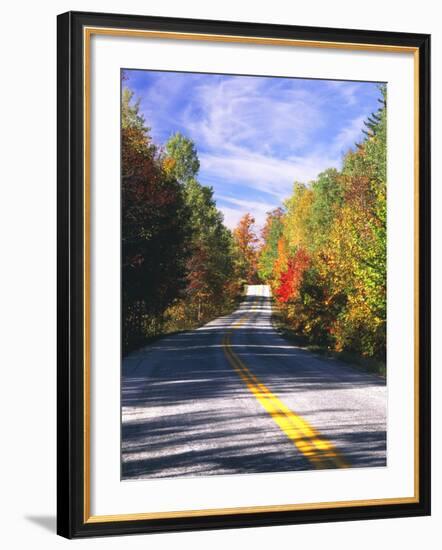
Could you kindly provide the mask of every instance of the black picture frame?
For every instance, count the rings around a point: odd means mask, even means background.
[[[58,465],[57,500],[58,534],[66,538],[262,526],[430,515],[430,35],[418,34],[308,27],[95,13],[69,12],[58,16],[57,102],[58,210],[58,326],[57,445]],[[85,402],[90,397],[84,383],[85,325],[85,266],[84,119],[84,31],[85,27],[98,27],[222,35],[337,43],[350,47],[354,44],[375,45],[413,48],[418,59],[419,115],[418,136],[419,154],[418,185],[418,251],[418,332],[419,340],[418,369],[419,395],[418,420],[419,438],[418,499],[410,503],[386,503],[356,506],[243,513],[215,514],[204,516],[123,520],[89,521],[86,513],[85,476]]]

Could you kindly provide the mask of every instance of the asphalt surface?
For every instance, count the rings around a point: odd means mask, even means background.
[[[122,370],[122,479],[131,479],[286,471],[346,467],[381,467],[386,465],[386,416],[387,396],[385,382],[380,378],[332,359],[318,356],[289,343],[280,336],[271,324],[271,301],[267,285],[257,285],[248,287],[248,294],[241,306],[231,315],[219,318],[196,330],[167,337],[124,359]]]

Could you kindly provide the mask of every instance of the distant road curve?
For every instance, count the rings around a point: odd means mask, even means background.
[[[196,330],[167,337],[129,356],[123,361],[122,397],[122,478],[127,479],[287,471],[313,469],[356,467],[378,467],[386,465],[386,385],[381,378],[360,371],[335,360],[318,356],[290,344],[276,332],[271,323],[271,300],[269,287],[265,285],[249,285],[245,300],[234,313],[217,319]]]

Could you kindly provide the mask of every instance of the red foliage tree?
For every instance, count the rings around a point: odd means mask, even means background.
[[[310,264],[310,256],[303,248],[299,248],[292,257],[290,257],[287,264],[287,269],[280,275],[279,284],[275,290],[275,294],[278,301],[282,303],[286,303],[298,297],[304,274]]]

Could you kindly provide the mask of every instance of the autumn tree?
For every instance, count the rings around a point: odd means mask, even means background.
[[[286,211],[284,218],[284,235],[290,250],[294,252],[298,246],[303,246],[310,249],[311,244],[311,235],[312,231],[311,222],[311,212],[314,195],[314,193],[310,186],[302,183],[296,182],[293,187],[293,193],[285,202],[284,206]]]
[[[286,268],[282,271],[277,289],[276,290],[276,295],[281,303],[285,303],[296,300],[300,297],[300,290],[305,271],[308,269],[310,262],[310,255],[301,247],[288,259]]]
[[[133,93],[124,88],[122,98],[122,123],[121,134],[122,156],[121,194],[122,230],[121,243],[122,265],[122,285],[123,349],[127,350],[141,342],[147,335],[157,333],[161,328],[163,313],[177,296],[184,283],[188,236],[187,223],[188,215],[183,192],[174,176],[165,172],[161,155],[152,141],[137,102],[133,102]]]
[[[205,310],[214,311],[214,307],[221,306],[224,301],[229,299],[226,287],[234,276],[233,269],[232,240],[231,232],[223,225],[223,218],[214,201],[212,188],[200,184],[192,178],[186,185],[186,202],[189,208],[192,233],[191,247],[192,253],[187,265],[188,270],[187,277],[188,283],[186,291],[192,303],[197,309],[197,321],[201,319]]]
[[[269,215],[264,231],[259,263],[260,274],[272,287],[275,298],[288,325],[314,343],[322,343],[335,350],[349,350],[368,357],[385,358],[386,336],[386,122],[387,99],[386,88],[383,84],[380,88],[380,108],[366,119],[364,126],[364,139],[344,156],[342,170],[327,169],[309,184],[295,183],[292,195],[284,202],[284,210],[275,220]]]
[[[258,283],[257,264],[258,255],[257,250],[258,238],[255,231],[255,220],[250,213],[246,213],[241,218],[233,232],[234,241],[238,254],[236,269],[239,277],[245,284],[254,284]]]
[[[217,314],[223,313],[232,303],[238,293],[238,287],[235,283],[233,238],[230,232],[223,224],[223,216],[216,206],[212,188],[201,184],[197,178],[200,165],[195,145],[189,138],[177,133],[168,140],[165,147],[166,154],[164,162],[167,172],[177,178],[181,183],[188,214],[188,223],[190,230],[189,255],[186,265],[186,284],[180,296],[168,313],[170,318],[179,318],[182,326],[191,321],[198,323]]]

